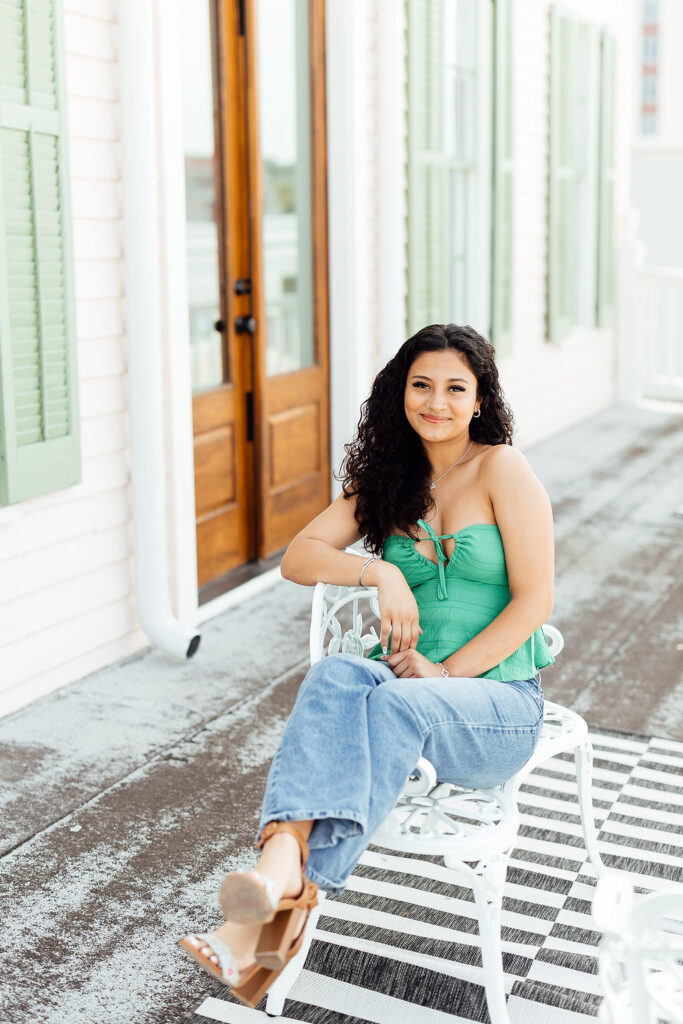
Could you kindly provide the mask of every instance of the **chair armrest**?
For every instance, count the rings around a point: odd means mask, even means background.
[[[367,648],[380,641],[373,624],[369,633],[363,633],[363,602],[367,603],[367,611],[378,618],[377,587],[336,585],[320,582],[315,585],[313,593],[309,642],[310,663],[314,664],[329,652],[333,653],[340,650],[358,654],[362,656]],[[352,627],[344,632],[337,616],[338,612],[348,604],[352,606]],[[328,630],[332,635],[326,646],[325,641]]]

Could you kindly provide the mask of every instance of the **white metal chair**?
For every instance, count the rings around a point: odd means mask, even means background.
[[[674,1024],[683,1024],[683,891],[680,887],[636,897],[630,880],[615,871],[608,871],[598,880],[592,906],[593,917],[603,934],[599,947],[599,974],[604,997],[599,1013],[599,1024],[657,1024],[662,1020]]]
[[[421,756],[393,810],[372,837],[370,843],[392,850],[417,855],[443,855],[444,865],[452,871],[457,882],[473,888],[479,924],[487,1004],[492,1024],[509,1024],[505,998],[500,930],[503,891],[509,858],[514,847],[520,823],[517,795],[521,783],[536,765],[561,752],[574,751],[580,811],[586,846],[598,876],[605,870],[599,854],[592,807],[591,786],[592,750],[586,723],[578,714],[553,702],[545,701],[543,729],[533,755],[521,770],[505,784],[485,790],[466,789],[438,780],[434,766]],[[374,625],[363,633],[363,608],[379,620],[377,588],[349,587],[318,583],[314,589],[310,633],[310,660],[312,665],[326,655],[342,652],[362,655],[379,640]],[[268,991],[266,1013],[274,1016],[281,1014],[286,996],[304,963],[326,893],[319,890],[319,904],[309,918],[302,947]],[[556,627],[542,626],[554,656],[561,651],[564,641]],[[343,626],[340,615],[351,622]]]

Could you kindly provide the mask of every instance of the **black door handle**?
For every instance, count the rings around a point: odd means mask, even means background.
[[[235,329],[237,334],[247,333],[254,334],[257,326],[256,319],[250,315],[248,316],[238,316],[235,320]]]

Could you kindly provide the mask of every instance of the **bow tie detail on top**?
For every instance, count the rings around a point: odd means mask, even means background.
[[[417,524],[427,531],[429,537],[433,542],[435,546],[438,562],[438,566],[439,582],[437,591],[437,595],[440,600],[447,600],[448,594],[444,567],[447,560],[441,541],[442,539],[451,538],[455,539],[455,534],[436,535],[431,526],[422,519],[418,519]]]

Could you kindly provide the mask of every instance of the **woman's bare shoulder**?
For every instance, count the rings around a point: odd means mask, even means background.
[[[505,473],[514,472],[516,468],[523,472],[525,467],[530,468],[528,461],[521,450],[505,443],[493,445],[487,445],[486,450],[482,452],[482,466],[493,473]]]
[[[545,488],[522,451],[510,445],[500,444],[491,447],[482,474],[497,517],[502,507],[516,508],[526,502],[537,503],[545,508],[550,506],[549,497]]]

